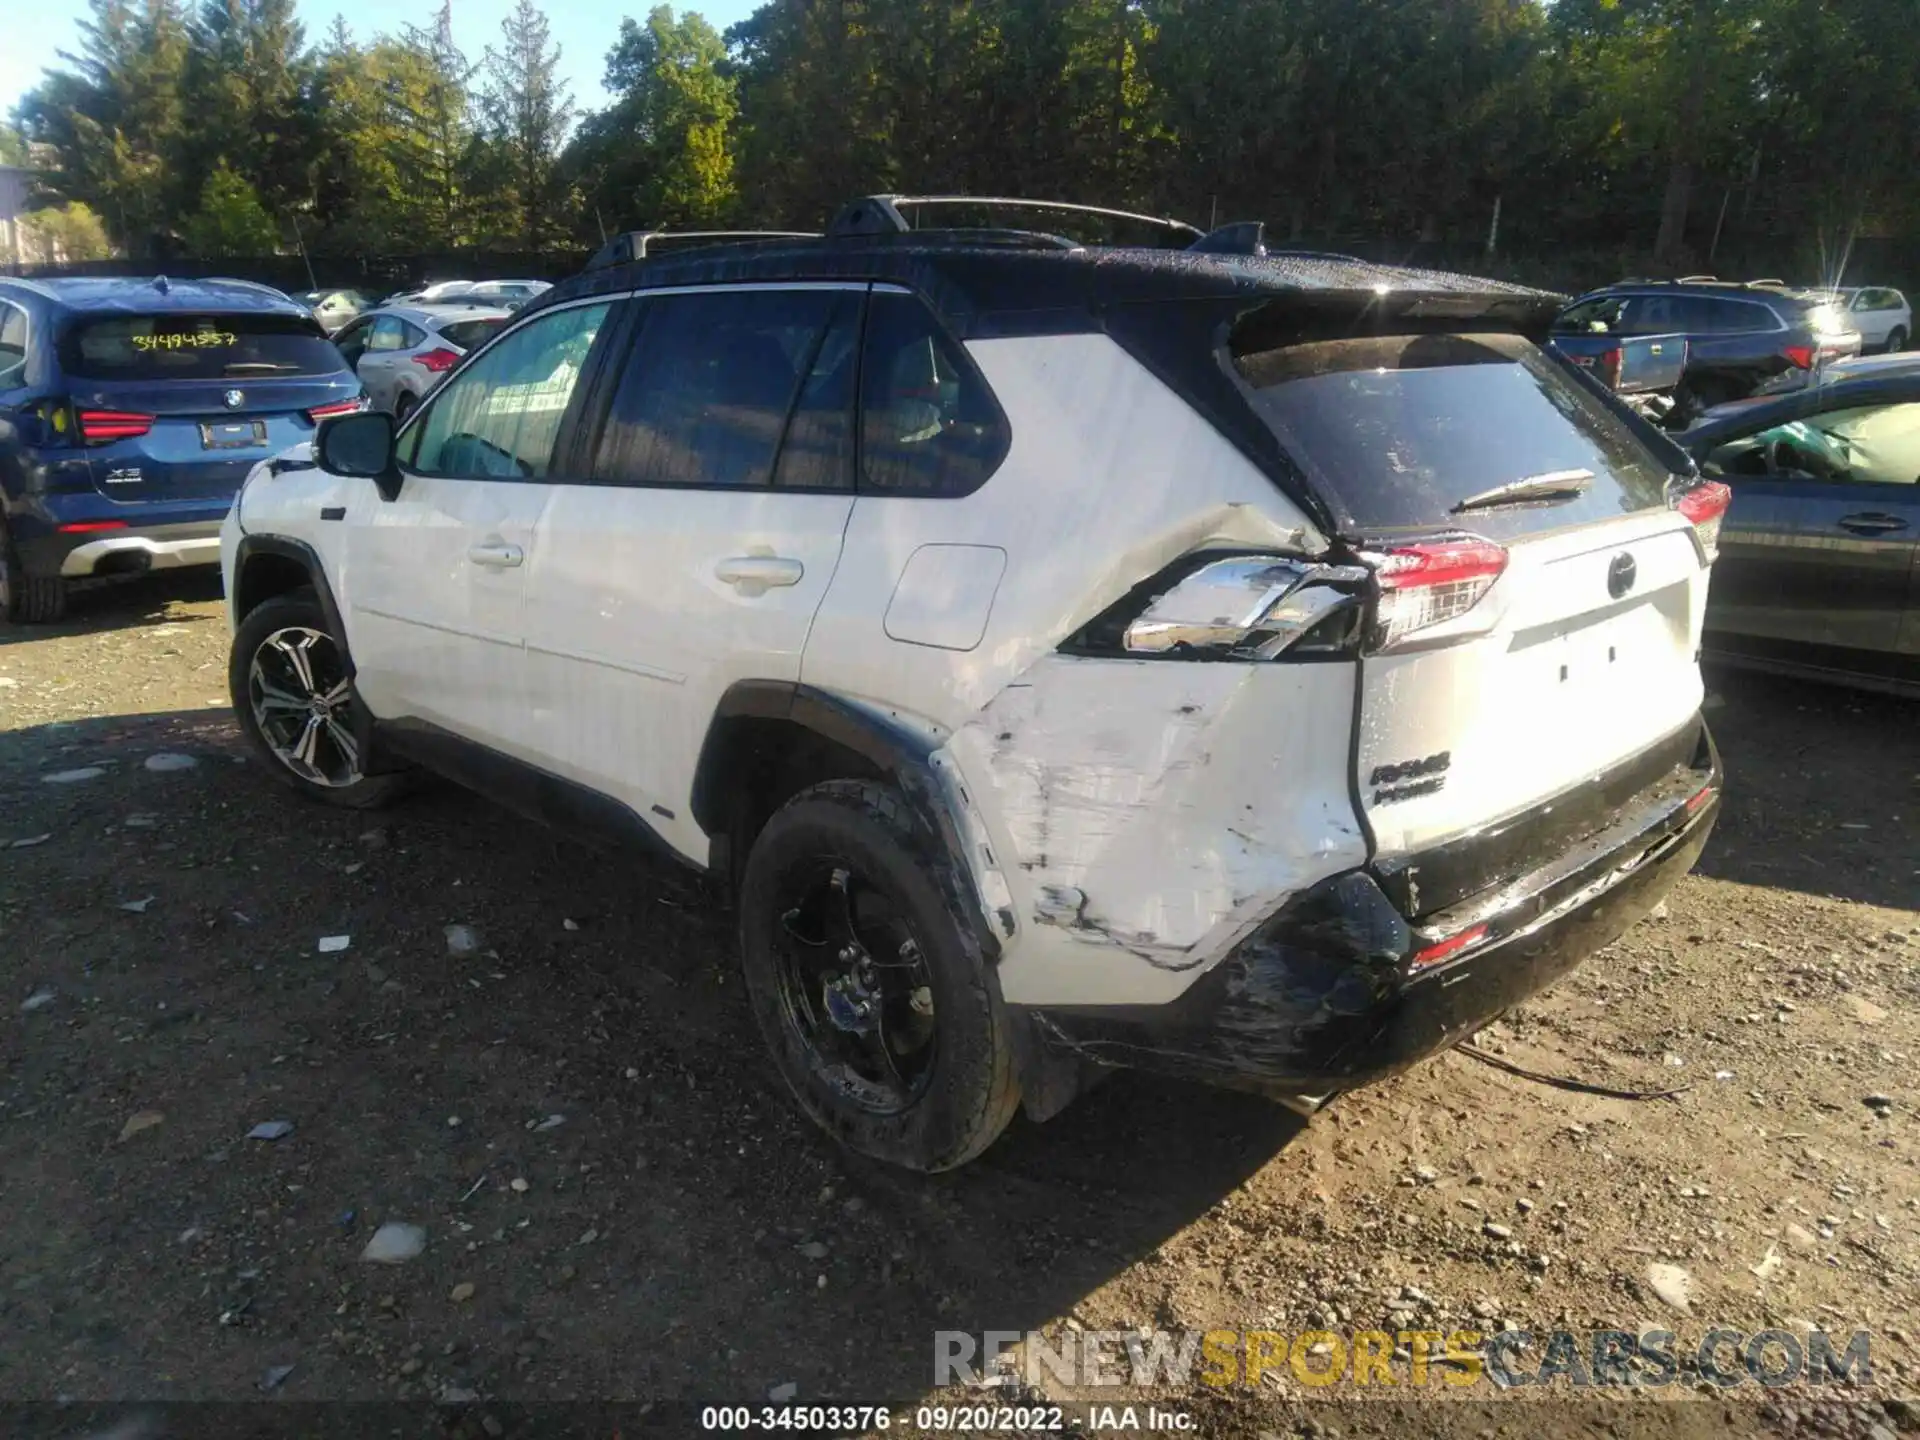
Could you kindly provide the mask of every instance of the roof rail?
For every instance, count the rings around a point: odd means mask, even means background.
[[[836,239],[906,232],[916,228],[901,210],[938,206],[969,205],[1007,209],[1027,209],[1128,220],[1188,235],[1197,240],[1204,238],[1204,232],[1186,222],[1134,212],[1062,202],[997,196],[880,194],[863,197],[848,204],[828,223],[827,237]]]
[[[1755,279],[1744,282],[1747,288],[1788,289],[1785,280],[1777,278],[1770,278]]]
[[[1709,274],[1683,276],[1668,283],[1685,284],[1708,283],[1720,283],[1717,276]]]
[[[739,241],[767,241],[781,239],[820,239],[820,232],[753,230],[662,231],[625,232],[612,238],[587,262],[586,270],[601,269],[647,258],[652,244],[660,240],[694,240],[721,244]]]

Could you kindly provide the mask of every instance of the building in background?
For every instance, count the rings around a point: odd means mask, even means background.
[[[16,266],[26,263],[27,242],[22,233],[22,223],[30,190],[31,172],[18,167],[0,166],[0,261]]]

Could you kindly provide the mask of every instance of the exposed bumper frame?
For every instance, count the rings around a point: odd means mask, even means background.
[[[1515,878],[1411,924],[1370,869],[1344,872],[1298,896],[1175,1002],[1159,1007],[1044,1007],[1028,1012],[1051,1044],[1090,1060],[1278,1092],[1319,1094],[1380,1080],[1458,1042],[1497,1015],[1554,982],[1645,915],[1696,862],[1717,816],[1723,776],[1717,752],[1703,723],[1691,757],[1643,790],[1606,825]],[[1436,940],[1483,926],[1486,931],[1458,957],[1415,971],[1411,958]]]

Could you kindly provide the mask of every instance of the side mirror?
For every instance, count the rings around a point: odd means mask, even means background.
[[[383,498],[390,501],[398,498],[403,479],[396,462],[394,419],[389,413],[366,411],[335,417],[322,421],[313,446],[321,468],[333,474],[372,479]]]

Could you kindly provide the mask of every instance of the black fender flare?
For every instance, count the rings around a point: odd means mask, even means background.
[[[942,845],[950,861],[949,900],[957,914],[965,917],[985,959],[991,964],[1001,955],[1000,937],[979,890],[960,823],[949,797],[949,788],[931,759],[937,747],[921,733],[826,690],[792,681],[743,680],[729,687],[714,710],[696,767],[691,793],[692,816],[718,846],[727,843],[727,776],[725,732],[729,721],[740,719],[778,720],[794,725],[861,756],[902,793],[917,816]]]
[[[294,561],[306,570],[330,632],[339,639],[348,676],[353,675],[353,662],[341,613],[327,577],[324,565],[316,551],[304,542],[281,536],[244,533],[237,545],[234,572],[236,599],[244,594],[244,578],[248,562],[253,556],[270,555]]]

